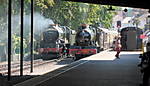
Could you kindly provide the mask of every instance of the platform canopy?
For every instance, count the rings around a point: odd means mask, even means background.
[[[81,2],[88,3],[92,3],[96,4],[109,5],[117,6],[130,7],[137,8],[150,9],[150,5],[149,0],[64,0],[67,1]]]

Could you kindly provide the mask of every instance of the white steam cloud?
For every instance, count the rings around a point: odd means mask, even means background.
[[[34,27],[33,25],[34,29],[33,27],[34,31],[34,34],[39,35],[50,25],[48,24],[54,24],[54,23],[51,19],[47,18],[46,18],[39,13],[34,13],[33,17],[34,17],[33,23]],[[12,27],[11,25],[12,30],[12,34],[17,33],[15,34],[20,34],[20,32],[21,26],[20,28],[21,22],[21,16],[19,15],[12,15],[12,25],[11,23]],[[31,26],[31,16],[30,14],[28,15],[24,15],[24,26],[23,31],[24,29],[24,35],[30,34]],[[0,30],[4,30],[0,32],[4,32],[0,34],[0,42],[1,40],[5,41],[3,40],[7,41],[7,35],[5,34],[9,34],[7,32],[9,31],[7,31],[8,29],[8,25],[6,20],[6,22],[0,21],[1,22],[0,29]],[[7,19],[6,17],[5,19]]]
[[[34,13],[33,17],[34,33],[37,34],[43,32],[45,29],[46,28],[50,25],[48,24],[54,24],[54,22],[50,19],[46,18],[38,13]],[[20,21],[20,16],[16,15],[12,17],[12,24],[13,32],[15,32],[16,33],[20,27],[21,22]],[[28,30],[26,29],[30,30],[31,28],[31,15],[24,15],[24,30]]]
[[[39,32],[40,31],[41,32],[46,28],[50,25],[48,24],[54,24],[54,22],[50,19],[48,19],[42,16],[38,13],[35,13],[34,16],[34,22],[33,20],[34,24],[34,30],[35,32]]]

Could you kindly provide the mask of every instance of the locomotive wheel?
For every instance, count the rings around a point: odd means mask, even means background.
[[[80,59],[81,59],[81,55],[75,54],[75,59],[74,60],[76,61]]]
[[[97,53],[101,52],[100,51],[100,47],[97,47]]]
[[[83,58],[88,56],[89,55],[85,55],[75,54],[75,61],[78,60],[82,59]]]
[[[43,60],[47,60],[58,59],[60,57],[56,54],[42,54],[41,57]]]

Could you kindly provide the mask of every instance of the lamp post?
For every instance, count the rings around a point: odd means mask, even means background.
[[[150,15],[148,15],[147,20],[147,22],[149,30],[150,30]]]

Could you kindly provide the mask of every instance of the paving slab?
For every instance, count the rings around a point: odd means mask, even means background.
[[[117,53],[114,51],[105,51],[83,59],[72,64],[61,68],[43,75],[44,76],[36,77],[37,78],[15,85],[18,86],[28,86],[27,83],[29,83],[38,82],[35,84],[30,84],[30,86],[139,86],[142,80],[142,75],[140,72],[138,67],[137,66],[140,60],[138,57],[141,52],[121,52],[120,57],[120,59],[116,59],[115,54]]]

